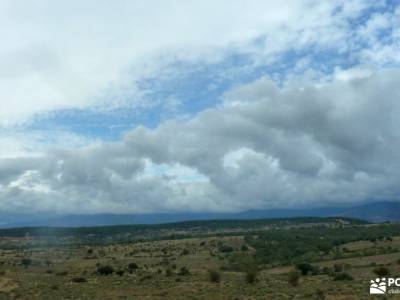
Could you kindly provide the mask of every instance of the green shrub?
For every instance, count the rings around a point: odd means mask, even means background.
[[[322,271],[320,267],[318,266],[313,266],[313,269],[311,271],[311,275],[314,276],[321,275],[322,273]]]
[[[173,272],[171,268],[167,268],[165,272],[167,277],[171,277],[173,274]]]
[[[59,271],[61,272],[57,272],[56,275],[57,276],[64,276],[68,275],[68,271]]]
[[[388,268],[384,267],[377,267],[373,269],[373,272],[380,277],[385,277],[389,275],[390,275],[390,270]]]
[[[135,263],[133,262],[128,264],[128,269],[131,270],[135,270],[139,268],[139,266]]]
[[[253,257],[246,254],[235,252],[237,253],[233,253],[228,256],[228,261],[223,264],[221,268],[222,270],[231,271],[241,272],[245,272],[250,269],[255,268],[257,267],[257,263],[255,261]]]
[[[342,272],[343,270],[343,265],[341,264],[334,264],[334,272]]]
[[[86,278],[82,277],[73,277],[71,280],[71,282],[76,283],[83,283],[87,282]]]
[[[146,275],[144,276],[139,279],[141,282],[146,280],[150,280],[154,278],[153,277],[152,275]]]
[[[26,268],[32,264],[32,260],[28,258],[23,258],[21,261],[21,265],[22,265]]]
[[[223,245],[219,247],[219,251],[223,253],[229,253],[234,251],[233,247],[225,245]]]
[[[315,293],[316,297],[316,299],[320,300],[324,300],[325,299],[325,295],[323,290],[317,289]]]
[[[178,273],[178,275],[184,276],[189,275],[190,275],[190,274],[189,270],[185,267],[181,267]]]
[[[289,271],[288,278],[288,282],[291,286],[295,287],[298,286],[299,281],[301,276],[299,271],[294,270],[290,272]]]
[[[252,269],[248,269],[246,272],[245,278],[247,280],[245,281],[251,284],[255,283],[257,281],[258,271],[257,269],[253,268]]]
[[[326,267],[326,266],[322,268],[322,273],[326,275],[332,275],[333,273],[333,269],[329,267]]]
[[[105,266],[101,266],[97,268],[97,273],[100,275],[106,275],[104,276],[110,275],[114,273],[114,271],[113,267],[107,265]]]
[[[248,249],[249,249],[247,245],[245,245],[245,244],[241,246],[241,251],[245,251],[243,252],[248,251]]]
[[[314,270],[314,268],[311,264],[307,263],[300,263],[296,265],[296,269],[300,271],[302,275],[306,275]]]
[[[125,271],[123,270],[117,270],[116,273],[117,275],[122,276],[124,275]]]
[[[221,276],[220,272],[216,271],[218,270],[211,269],[209,271],[208,269],[208,274],[210,282],[215,283],[219,283],[221,280]]]
[[[353,280],[353,278],[349,273],[343,272],[339,272],[341,273],[336,273],[334,276],[334,280],[337,281],[349,281]]]

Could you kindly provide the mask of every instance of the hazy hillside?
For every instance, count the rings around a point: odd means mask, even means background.
[[[361,206],[357,206],[352,208],[346,209],[336,215],[357,218],[367,220],[371,222],[397,221],[400,221],[400,203],[390,202],[376,202],[374,203],[366,204]]]
[[[317,217],[340,216],[361,219],[372,222],[395,221],[400,221],[400,204],[393,202],[377,202],[353,207],[335,207],[300,209],[281,209],[250,211],[235,213],[181,213],[159,214],[106,214],[84,215],[70,215],[50,218],[49,216],[36,217],[32,219],[25,215],[22,217],[23,221],[17,221],[11,222],[10,217],[0,220],[3,228],[15,227],[38,226],[53,226],[68,227],[91,226],[121,225],[128,224],[156,224],[194,220],[227,219],[249,219],[306,217]],[[18,215],[13,218],[18,219]]]

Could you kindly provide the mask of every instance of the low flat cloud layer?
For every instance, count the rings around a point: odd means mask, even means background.
[[[222,105],[202,111],[191,119],[166,121],[154,128],[138,127],[125,135],[123,141],[112,143],[96,143],[90,146],[71,149],[53,149],[39,155],[0,159],[0,201],[4,210],[29,212],[36,211],[89,212],[218,211],[232,211],[245,209],[350,203],[387,199],[398,200],[400,189],[400,131],[400,101],[400,70],[388,69],[359,76],[360,72],[349,72],[352,76],[339,76],[323,83],[307,83],[294,79],[280,86],[267,77],[234,88],[224,94]]]

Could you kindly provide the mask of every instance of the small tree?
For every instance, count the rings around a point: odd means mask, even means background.
[[[219,247],[219,251],[223,253],[229,253],[234,251],[233,247],[227,245],[223,245]]]
[[[83,283],[87,282],[86,278],[82,277],[73,277],[71,280],[71,282],[76,283]]]
[[[317,299],[319,300],[323,300],[325,299],[325,295],[323,290],[317,289],[315,293]]]
[[[388,268],[384,267],[377,267],[373,269],[373,272],[380,277],[385,277],[389,275],[390,275],[390,270]]]
[[[185,267],[181,267],[179,271],[178,275],[187,276],[185,275],[190,275],[190,274],[189,270]]]
[[[21,264],[26,268],[32,264],[32,260],[28,258],[24,258],[21,260]]]
[[[135,263],[133,262],[128,264],[128,269],[131,270],[135,270],[139,268],[139,266]]]
[[[111,275],[114,271],[113,267],[106,265],[108,266],[101,266],[97,268],[97,272],[98,274],[108,276],[106,275]]]
[[[349,273],[343,272],[339,272],[341,273],[336,273],[334,276],[334,280],[337,281],[352,281],[353,279],[353,278]]]
[[[259,270],[256,268],[248,268],[250,269],[246,270],[246,275],[245,277],[247,282],[251,284],[255,283],[257,280],[257,278]]]
[[[308,274],[308,273],[313,271],[313,269],[314,269],[312,265],[308,263],[301,263],[296,265],[296,269],[300,271],[303,276],[304,274],[304,276]]]
[[[322,274],[328,275],[332,275],[333,273],[333,269],[331,267],[325,266],[322,268]]]
[[[343,270],[343,265],[341,264],[334,264],[334,272],[342,272]]]
[[[294,287],[298,286],[299,281],[301,276],[299,272],[294,270],[290,272],[289,271],[288,277],[288,281],[290,285]]]
[[[173,272],[171,268],[167,268],[165,272],[166,276],[167,277],[171,277],[173,274]]]
[[[313,266],[313,268],[311,272],[312,277],[313,276],[320,275],[322,273],[322,269],[318,266]]]
[[[208,271],[209,278],[212,283],[219,283],[221,280],[221,276],[220,272],[216,271],[218,270],[211,269],[209,270]]]

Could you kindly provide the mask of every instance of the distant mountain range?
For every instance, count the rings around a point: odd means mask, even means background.
[[[39,216],[0,214],[0,227],[4,228],[36,226],[49,226],[70,227],[116,225],[137,224],[155,224],[176,222],[192,220],[227,219],[267,219],[271,218],[310,217],[324,217],[337,216],[355,218],[373,222],[396,221],[400,221],[400,203],[394,202],[375,202],[362,205],[350,207],[332,207],[301,209],[281,209],[259,210],[252,210],[235,213],[166,213],[144,214],[101,214],[69,215],[53,217],[46,215]]]

